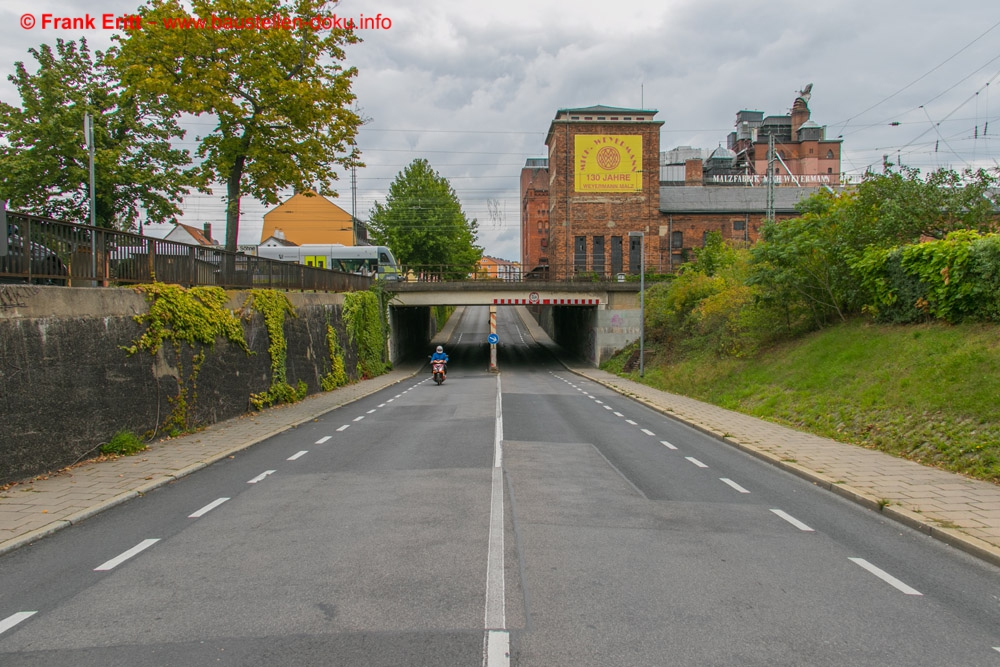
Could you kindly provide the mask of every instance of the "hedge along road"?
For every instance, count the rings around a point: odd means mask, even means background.
[[[500,378],[488,372],[487,309],[467,309],[451,337],[449,379],[439,388],[423,376],[357,401],[177,482],[4,557],[0,571],[0,618],[16,623],[0,634],[0,663],[13,665],[196,664],[517,665],[760,664],[997,664],[996,571],[585,380],[557,365],[510,309],[498,312]]]

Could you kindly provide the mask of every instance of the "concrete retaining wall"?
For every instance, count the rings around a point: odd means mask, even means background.
[[[131,357],[121,348],[131,344],[145,331],[132,317],[148,310],[143,295],[129,289],[0,285],[0,483],[17,480],[73,463],[91,454],[119,430],[128,429],[140,434],[158,431],[173,407],[170,400],[178,395],[178,376],[191,372],[191,351],[183,348],[180,357],[169,347],[154,356],[141,352]],[[266,391],[271,383],[267,333],[259,314],[244,322],[244,331],[252,356],[222,340],[209,351],[197,381],[191,414],[195,423],[206,424],[234,417],[249,411],[249,394]],[[285,321],[287,380],[294,386],[303,379],[310,393],[321,391],[320,380],[329,370],[330,364],[325,332],[328,321],[339,331],[349,377],[354,377],[358,351],[347,340],[341,320],[342,295],[288,293],[298,316]],[[233,293],[228,307],[236,309],[243,305],[245,293]],[[409,344],[399,344],[399,353],[409,349]]]
[[[572,354],[596,367],[611,357],[618,351],[639,338],[640,313],[638,309],[612,309],[589,307],[532,306],[528,309],[553,341]]]

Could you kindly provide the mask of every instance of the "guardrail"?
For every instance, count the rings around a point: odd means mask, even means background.
[[[470,272],[467,266],[433,265],[427,264],[413,265],[405,264],[400,266],[400,280],[407,282],[448,282],[462,280],[520,283],[541,281],[582,283],[597,282],[603,283],[612,282],[639,281],[639,275],[628,275],[624,272],[596,271],[580,271],[575,273],[568,279],[561,277],[557,278],[545,267],[525,273],[518,267],[501,266],[486,266]]]
[[[6,212],[6,237],[0,241],[0,281],[72,286],[117,286],[157,281],[188,286],[207,285],[233,289],[266,288],[288,290],[340,292],[368,289],[373,280],[369,277],[261,258],[211,247],[180,243],[109,229],[76,224],[38,216]]]

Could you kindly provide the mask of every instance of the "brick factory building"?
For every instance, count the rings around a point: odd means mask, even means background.
[[[536,271],[535,275],[549,265],[548,250],[549,218],[549,181],[548,160],[544,158],[529,158],[521,172],[520,182],[521,204],[521,254],[520,265],[527,274]]]
[[[660,218],[658,174],[660,122],[653,119],[658,111],[594,106],[584,108],[559,110],[547,133],[549,184],[549,228],[548,251],[550,278],[563,279],[582,273],[613,275],[639,266],[639,241],[628,237],[628,232],[641,231],[654,241]],[[646,242],[647,260],[656,252],[655,244]]]
[[[654,120],[657,111],[600,106],[558,110],[547,135],[548,159],[530,158],[521,172],[522,266],[527,273],[560,279],[586,273],[612,277],[620,273],[639,273],[639,238],[629,238],[629,232],[643,232],[647,272],[671,272],[693,257],[693,249],[703,246],[707,233],[716,230],[729,242],[753,244],[770,210],[777,220],[795,217],[798,202],[822,189],[840,186],[840,140],[826,140],[825,129],[809,119],[810,84],[796,97],[790,115],[765,117],[761,111],[740,111],[726,147],[707,150],[683,146],[660,154],[659,133],[663,122]],[[768,161],[773,163],[775,186],[767,191]],[[769,160],[769,136],[774,136],[774,158]]]

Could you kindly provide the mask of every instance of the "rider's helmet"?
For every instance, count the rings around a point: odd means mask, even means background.
[[[436,352],[439,353],[443,353],[443,347],[439,345],[438,347],[437,345]]]

